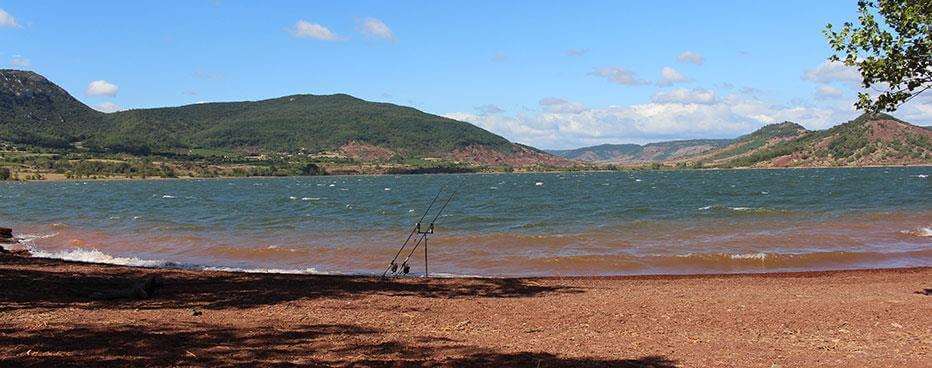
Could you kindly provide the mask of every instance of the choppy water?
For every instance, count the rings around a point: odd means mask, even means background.
[[[0,226],[11,226],[35,253],[42,256],[148,266],[173,266],[281,272],[380,273],[440,186],[458,191],[429,242],[431,272],[458,275],[508,276],[517,275],[605,275],[663,273],[759,272],[887,267],[932,266],[932,186],[927,168],[896,168],[520,174],[316,177],[263,179],[0,183]],[[422,272],[421,252],[411,260],[412,270]]]

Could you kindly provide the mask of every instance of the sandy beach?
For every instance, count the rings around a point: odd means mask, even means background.
[[[421,367],[789,367],[813,366],[858,367],[929,367],[932,356],[932,298],[925,293],[932,285],[932,268],[770,274],[513,279],[395,279],[386,281],[368,277],[253,274],[133,268],[1,255],[0,272],[0,367],[112,366],[200,366],[223,367],[256,366]]]

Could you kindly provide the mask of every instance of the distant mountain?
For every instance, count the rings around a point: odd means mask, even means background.
[[[530,147],[514,144],[504,138],[468,123],[425,113],[409,107],[367,101],[343,94],[329,95],[296,95],[258,101],[207,103],[175,107],[131,110],[106,114],[94,110],[75,99],[64,90],[36,73],[16,70],[0,70],[0,140],[46,147],[67,147],[76,142],[92,150],[138,154],[154,152],[176,152],[194,149],[221,149],[253,154],[273,152],[335,152],[364,161],[398,158],[416,158],[435,157],[490,165],[569,164],[568,160],[556,157]]]
[[[547,152],[570,159],[591,162],[630,164],[639,163],[662,162],[681,159],[728,145],[734,140],[726,139],[696,139],[694,140],[684,140],[650,143],[645,145],[629,144],[606,144],[570,150],[552,150]]]
[[[690,140],[652,143],[643,146],[634,144],[602,145],[570,150],[557,150],[548,152],[567,158],[581,161],[626,164],[661,163],[683,165],[694,167],[784,167],[855,166],[932,164],[932,131],[927,127],[915,126],[886,114],[865,114],[851,121],[823,131],[809,131],[797,123],[787,122],[767,125],[751,133],[732,140]]]
[[[794,123],[785,123],[768,125],[749,135],[742,137],[727,147],[689,158],[693,162],[700,163],[704,166],[729,167],[802,167],[825,166],[854,166],[932,164],[932,131],[902,121],[886,114],[864,114],[852,121],[821,131],[809,131]]]

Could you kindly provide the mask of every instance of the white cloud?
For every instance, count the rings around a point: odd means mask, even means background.
[[[622,106],[612,106],[597,108],[587,108],[581,103],[550,97],[541,100],[542,111],[532,113],[484,115],[469,113],[451,113],[445,115],[455,119],[471,122],[514,141],[542,148],[571,148],[606,143],[642,143],[664,140],[698,138],[731,138],[746,134],[766,124],[777,123],[787,120],[797,122],[812,129],[822,129],[851,119],[857,116],[850,103],[844,102],[822,106],[799,104],[783,105],[744,96],[740,94],[730,94],[720,98],[707,91],[699,90],[684,90],[681,97],[676,90],[654,102]]]
[[[565,51],[565,55],[567,56],[574,57],[579,57],[585,55],[589,50],[584,48],[582,49],[572,48],[574,49],[569,49]]]
[[[506,111],[500,107],[496,105],[490,104],[478,106],[474,107],[481,115],[498,114]]]
[[[839,97],[843,95],[843,91],[838,88],[828,85],[821,85],[816,88],[815,94],[817,98],[824,99],[835,98]]]
[[[19,68],[26,68],[31,66],[31,64],[30,60],[19,55],[15,55],[11,58],[10,63],[11,67]]]
[[[363,34],[369,37],[387,40],[391,41],[395,41],[395,37],[392,31],[385,23],[378,19],[374,18],[366,18],[361,22],[360,30]]]
[[[302,19],[296,22],[294,26],[289,31],[294,37],[303,38],[310,38],[327,41],[336,41],[340,39],[340,37],[327,28],[317,23],[311,23]]]
[[[13,16],[4,10],[0,8],[0,27],[15,28],[19,28],[21,27]]]
[[[105,102],[93,106],[96,110],[107,113],[114,112],[122,110],[122,107],[112,102],[107,101],[109,102]]]
[[[701,54],[691,51],[685,51],[677,56],[677,60],[684,63],[691,63],[697,65],[702,65],[704,62],[704,58]]]
[[[90,82],[85,92],[89,96],[105,96],[114,97],[117,93],[120,88],[116,85],[106,81],[107,80],[96,80],[91,82]]]
[[[715,92],[711,90],[701,89],[692,89],[678,88],[667,91],[659,91],[652,96],[652,101],[658,103],[708,104],[715,103]]]
[[[604,67],[602,68],[598,68],[588,74],[592,75],[602,77],[613,83],[630,86],[647,84],[650,82],[639,78],[638,78],[635,73],[626,69],[619,67]]]
[[[926,92],[913,98],[913,99],[899,107],[897,111],[893,113],[893,115],[908,122],[915,124],[928,126],[932,125],[932,93]]]
[[[660,86],[668,86],[679,83],[685,83],[691,80],[685,76],[675,69],[671,67],[663,67],[661,71],[661,79],[656,83]]]
[[[801,78],[809,81],[826,84],[834,82],[839,82],[846,83],[853,86],[858,86],[862,79],[856,68],[845,65],[841,62],[829,61],[825,61],[813,69],[806,70]]]

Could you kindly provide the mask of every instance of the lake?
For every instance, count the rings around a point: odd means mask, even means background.
[[[428,245],[431,272],[437,275],[526,276],[661,274],[760,272],[923,266],[932,266],[932,186],[928,167],[901,168],[592,172],[566,173],[302,177],[236,179],[0,183],[0,226],[12,227],[36,256],[154,267],[180,267],[262,272],[294,272],[380,275],[440,187],[447,189],[431,212],[435,211],[453,190],[456,194],[437,223]],[[409,261],[413,274],[423,273],[423,254],[418,250]]]

